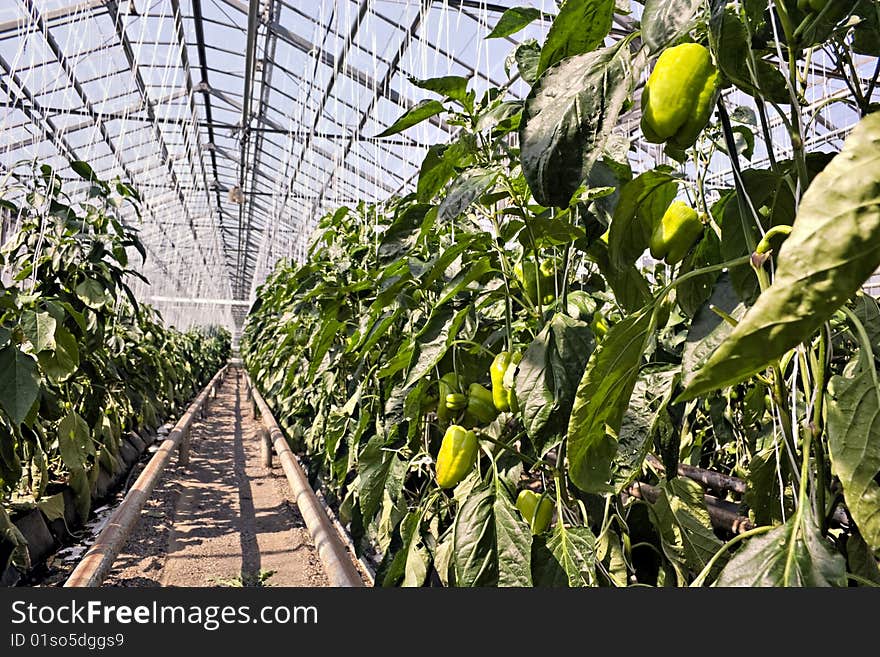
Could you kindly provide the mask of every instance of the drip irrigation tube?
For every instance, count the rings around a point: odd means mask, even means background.
[[[183,414],[151,459],[123,500],[108,520],[106,525],[65,583],[64,587],[98,587],[110,571],[131,530],[140,517],[141,511],[170,460],[174,451],[179,450],[179,457],[184,464],[189,454],[189,430],[194,419],[201,413],[208,399],[215,396],[217,387],[222,381],[228,365],[220,369]]]

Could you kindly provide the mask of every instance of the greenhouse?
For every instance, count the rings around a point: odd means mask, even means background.
[[[880,0],[6,0],[0,6],[0,578],[5,587],[867,587],[880,580]]]

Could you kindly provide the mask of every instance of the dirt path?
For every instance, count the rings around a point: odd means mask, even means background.
[[[232,370],[211,404],[205,419],[193,425],[190,466],[170,468],[142,513],[141,521],[122,552],[104,586],[327,586],[327,581],[303,521],[291,500],[292,496],[277,459],[271,471],[262,466],[258,426],[247,403],[243,377],[240,370]]]

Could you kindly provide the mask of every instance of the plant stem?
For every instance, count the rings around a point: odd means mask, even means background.
[[[798,541],[798,534],[801,530],[804,516],[804,510],[807,504],[807,492],[809,475],[810,447],[812,435],[810,431],[805,433],[802,455],[801,472],[797,510],[793,520],[792,535],[789,541],[783,575],[783,585],[788,586],[790,581],[791,571],[794,566],[796,548]]]
[[[813,419],[810,429],[813,433],[815,444],[817,474],[816,493],[817,518],[819,518],[821,531],[825,532],[827,528],[825,491],[826,487],[825,474],[825,459],[824,446],[821,439],[824,431],[824,405],[828,360],[827,356],[829,329],[827,323],[821,329],[819,340],[817,360],[818,366],[814,375],[815,381],[814,389],[817,396],[814,406]]]

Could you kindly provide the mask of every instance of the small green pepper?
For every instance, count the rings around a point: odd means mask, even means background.
[[[674,201],[669,207],[653,229],[649,243],[651,255],[658,260],[664,259],[669,265],[677,264],[685,257],[702,233],[704,226],[695,210],[682,201]]]
[[[456,412],[462,410],[468,406],[468,396],[461,393],[451,393],[446,395],[445,400],[445,405],[448,410]]]
[[[550,524],[553,513],[553,503],[548,497],[540,495],[528,489],[523,489],[519,494],[516,501],[516,506],[530,526],[531,531],[533,535],[538,535],[546,531]]]
[[[454,372],[450,372],[442,376],[438,384],[438,400],[437,415],[438,419],[441,423],[445,423],[451,420],[453,414],[451,409],[447,408],[446,399],[449,394],[462,393],[460,377]]]
[[[469,425],[474,426],[483,426],[489,424],[497,417],[498,412],[494,404],[492,392],[480,384],[476,383],[472,383],[469,387],[464,422]]]
[[[583,321],[588,321],[597,309],[597,303],[588,293],[582,290],[574,290],[569,292],[567,297],[566,312],[571,317]]]
[[[512,366],[515,371],[516,365],[522,360],[522,354],[504,351],[496,355],[490,368],[490,375],[492,387],[492,397],[495,408],[499,411],[511,411],[516,412],[518,408],[515,395],[511,387],[504,385],[505,375]]]
[[[527,297],[533,304],[538,305],[539,298],[544,305],[552,303],[556,296],[557,281],[556,262],[552,259],[546,259],[539,263],[535,257],[530,255],[525,257],[514,265],[514,275],[524,290]]]
[[[438,484],[441,488],[450,488],[455,486],[469,474],[476,463],[478,448],[478,441],[474,432],[457,425],[452,425],[446,430],[436,462],[436,477]]]

